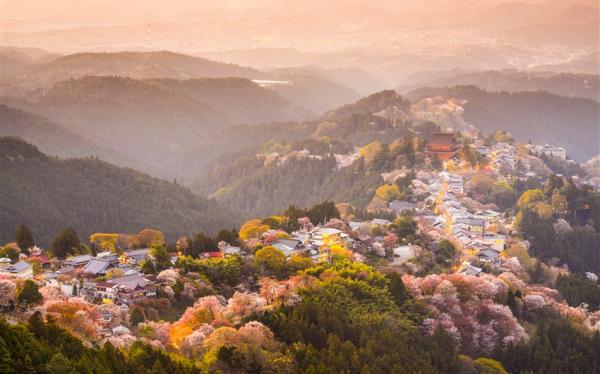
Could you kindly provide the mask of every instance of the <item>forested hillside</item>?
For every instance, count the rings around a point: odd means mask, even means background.
[[[275,121],[307,119],[311,114],[271,90],[263,88],[248,80],[239,78],[220,78],[179,81],[174,79],[137,80],[123,77],[86,76],[82,78],[56,83],[49,88],[32,91],[26,96],[7,96],[0,99],[5,104],[44,116],[69,131],[112,151],[112,158],[101,157],[122,165],[131,165],[130,160],[139,160],[140,164],[135,167],[154,174],[171,178],[179,176],[170,172],[168,162],[187,149],[211,143],[210,136],[238,123],[254,124]],[[7,133],[6,135],[23,135],[19,133]],[[83,155],[102,155],[90,152]]]
[[[71,226],[84,237],[94,232],[135,232],[146,227],[159,229],[172,239],[180,235],[203,230],[211,232],[223,227],[231,227],[238,223],[239,217],[216,203],[196,196],[181,186],[154,178],[130,169],[116,167],[95,159],[71,159],[63,160],[47,157],[34,146],[15,138],[5,137],[0,139],[0,199],[0,242],[13,241],[16,226],[26,221],[40,245],[47,244],[52,235],[64,227]]]
[[[294,74],[282,74],[277,76],[278,79],[290,81],[291,85],[278,86],[274,87],[275,91],[300,106],[308,109],[319,115],[328,110],[330,110],[346,103],[357,100],[361,96],[356,91],[340,84],[324,78],[310,75]]]
[[[568,155],[577,161],[583,162],[597,155],[600,151],[600,146],[598,142],[600,138],[600,103],[588,99],[562,97],[545,92],[489,92],[473,86],[463,86],[451,88],[426,88],[415,90],[408,95],[414,102],[422,98],[434,96],[444,96],[468,100],[464,107],[464,119],[485,133],[489,133],[498,130],[508,131],[518,140],[522,142],[531,141],[540,144],[546,143],[558,145],[566,148]]]
[[[129,158],[120,152],[103,147],[41,116],[0,104],[0,136],[12,136],[21,138],[36,146],[43,152],[49,155],[61,157],[79,157],[96,156],[103,160],[123,166],[136,167],[142,169],[147,168],[142,161]]]
[[[184,94],[199,102],[204,103],[226,116],[231,123],[238,124],[249,124],[266,123],[274,121],[281,121],[306,119],[312,115],[308,111],[286,99],[273,90],[263,88],[248,79],[238,78],[203,78],[186,80],[166,79],[157,79],[145,80],[144,83]]]
[[[227,141],[215,141],[226,149],[229,144],[237,144],[236,148],[228,152],[206,149],[202,154],[208,163],[199,162],[194,165],[200,174],[191,181],[195,190],[255,215],[271,214],[284,209],[291,204],[307,206],[326,200],[350,202],[363,209],[369,204],[377,187],[384,183],[381,174],[387,166],[394,165],[397,158],[399,167],[404,165],[409,143],[416,129],[425,136],[437,127],[431,123],[416,124],[411,121],[410,102],[393,91],[383,91],[327,113],[319,121],[292,124],[260,126],[250,128],[238,128],[221,137]],[[348,164],[341,167],[335,156],[349,159]]]

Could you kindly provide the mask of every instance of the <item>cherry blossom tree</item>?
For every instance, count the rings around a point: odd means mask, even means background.
[[[392,247],[395,246],[398,242],[398,236],[395,234],[390,232],[384,237],[383,242],[384,246],[388,247]]]
[[[266,305],[266,300],[256,293],[245,293],[235,292],[233,296],[228,301],[224,314],[227,318],[231,319],[234,323],[238,323],[245,317],[255,313],[259,313],[263,312]]]
[[[204,349],[203,344],[205,340],[215,329],[211,325],[207,324],[200,325],[200,327],[185,338],[182,343],[180,349],[183,354],[190,358],[196,357],[200,357],[204,353]]]
[[[179,278],[179,274],[177,270],[173,269],[168,269],[160,272],[157,276],[157,281],[164,283],[165,285],[172,286],[176,283]]]
[[[508,307],[503,305],[506,301],[509,285],[500,278],[490,275],[484,275],[479,277],[456,274],[435,274],[420,278],[404,274],[403,279],[407,291],[414,297],[427,303],[431,317],[423,321],[423,330],[426,334],[433,335],[438,328],[444,330],[461,350],[470,354],[490,354],[496,347],[519,342],[527,338],[525,331]]]
[[[16,296],[16,286],[13,280],[6,279],[2,279],[0,282],[0,309],[5,309],[9,308],[14,305]]]

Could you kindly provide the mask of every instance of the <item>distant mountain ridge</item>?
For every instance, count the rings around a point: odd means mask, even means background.
[[[45,116],[62,127],[115,151],[154,166],[153,170],[143,169],[157,175],[169,176],[164,167],[167,160],[185,149],[207,141],[210,135],[237,123],[250,123],[306,119],[312,115],[271,90],[263,88],[248,80],[240,78],[210,78],[181,81],[173,79],[160,79],[138,80],[130,78],[110,76],[87,76],[56,83],[49,88],[32,91],[23,97],[3,97],[0,101],[10,106]]]
[[[293,84],[288,87],[274,87],[273,90],[296,105],[318,115],[342,104],[360,98],[359,94],[328,76],[316,74],[275,74],[239,65],[213,61],[203,58],[168,51],[154,52],[127,52],[77,53],[55,58],[45,63],[36,63],[20,53],[23,58],[19,60],[6,56],[6,64],[9,69],[0,75],[0,95],[13,95],[17,93],[24,93],[37,89],[46,89],[59,82],[91,76],[114,76],[130,78],[138,80],[151,79],[165,79],[188,80],[212,78],[241,78],[253,80],[275,80],[279,79],[290,80]],[[4,55],[0,52],[0,62]],[[349,72],[339,71],[341,75]]]
[[[143,82],[155,86],[184,94],[199,102],[204,103],[228,118],[229,122],[236,124],[247,124],[266,123],[274,121],[281,121],[305,119],[314,116],[309,111],[293,103],[273,90],[263,88],[250,80],[243,78],[228,77],[230,78],[203,78],[180,80],[165,78],[144,80]]]
[[[468,85],[473,85],[488,91],[507,91],[511,92],[528,91],[547,91],[554,94],[567,97],[578,97],[600,101],[600,75],[584,74],[541,72],[534,72],[511,70],[470,71],[452,70],[417,74],[397,86],[397,91],[407,93],[421,87],[450,87]]]
[[[46,63],[37,65],[35,70],[31,71],[26,78],[34,79],[41,83],[51,83],[72,78],[77,78],[87,75],[114,75],[130,77],[135,79],[156,78],[167,78],[186,79],[208,77],[241,77],[255,79],[263,78],[268,75],[253,68],[231,64],[221,63],[202,58],[167,51],[155,52],[127,52],[77,53],[60,57]]]
[[[145,227],[159,229],[172,240],[181,235],[187,235],[201,230],[213,233],[222,227],[232,227],[240,222],[236,213],[214,202],[194,195],[188,189],[127,168],[120,168],[93,158],[63,160],[49,157],[42,153],[35,147],[17,138],[0,136],[0,226],[0,242],[13,241],[16,226],[23,223],[30,227],[39,244],[48,245],[50,239],[60,229],[71,225],[83,238],[94,232],[136,232]]]

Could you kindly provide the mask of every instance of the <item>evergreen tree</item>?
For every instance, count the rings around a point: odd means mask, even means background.
[[[443,165],[442,162],[442,161],[439,156],[440,155],[435,154],[432,156],[431,163],[431,167],[435,170],[441,170]]]
[[[65,228],[58,233],[54,238],[51,247],[52,252],[57,258],[62,259],[77,252],[81,246],[81,242],[77,234],[74,229],[70,228]]]
[[[16,372],[12,369],[11,364],[11,357],[10,352],[3,338],[0,335],[0,373],[12,373]]]
[[[511,290],[509,288],[507,300],[507,304],[506,304],[511,310],[514,316],[515,315],[516,315],[517,310],[516,307],[516,298],[515,293]]]
[[[36,283],[31,280],[27,279],[24,283],[22,287],[19,291],[17,295],[17,300],[18,304],[24,307],[41,303],[43,298],[38,289]]]
[[[70,361],[66,358],[60,353],[55,353],[52,357],[50,361],[46,366],[46,370],[50,373],[63,374],[75,374],[76,372],[73,367]]]
[[[133,326],[137,326],[140,323],[145,321],[145,318],[142,312],[141,308],[137,307],[132,309],[130,316],[130,322]]]
[[[162,271],[171,267],[170,255],[168,253],[166,245],[157,243],[156,243],[151,246],[150,253],[154,260],[154,266],[157,272]]]
[[[214,240],[210,237],[201,232],[199,232],[195,237],[188,249],[184,251],[185,254],[194,258],[197,258],[203,253],[216,250],[217,249],[217,245]]]
[[[404,302],[410,298],[410,296],[407,291],[401,277],[397,272],[393,272],[386,275],[390,282],[388,288],[395,302],[400,307]]]
[[[225,229],[221,229],[223,230],[220,230],[215,238],[215,242],[218,243],[222,241],[226,242],[230,244],[236,244],[239,238],[239,237],[235,229],[233,229],[230,231]]]
[[[157,272],[156,268],[153,261],[149,259],[145,260],[144,260],[141,265],[141,269],[144,274],[156,274]]]
[[[33,236],[27,225],[21,224],[23,225],[19,225],[16,231],[15,236],[16,243],[23,253],[29,253],[29,249],[35,245],[34,243]]]

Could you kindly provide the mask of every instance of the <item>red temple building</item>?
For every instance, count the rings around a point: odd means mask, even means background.
[[[457,154],[460,148],[453,133],[434,133],[432,139],[428,144],[428,154],[431,155],[437,154],[439,158],[445,160],[451,158]]]

